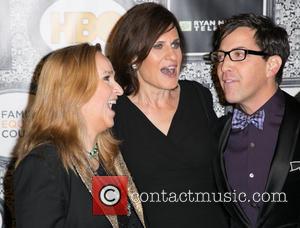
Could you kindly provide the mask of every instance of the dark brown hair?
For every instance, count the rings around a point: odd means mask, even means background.
[[[218,29],[215,31],[213,39],[213,51],[218,50],[221,43],[224,38],[235,30],[240,27],[248,27],[256,31],[254,36],[256,43],[260,49],[268,54],[268,56],[276,55],[280,56],[282,60],[282,64],[276,76],[276,80],[279,85],[282,80],[282,75],[284,66],[287,60],[290,53],[289,41],[288,40],[288,35],[285,29],[275,24],[269,17],[252,14],[243,14],[235,15],[225,21],[225,23],[220,25]]]
[[[160,36],[167,31],[175,27],[177,30],[179,35],[181,50],[183,50],[184,42],[183,35],[176,17],[167,9],[162,5],[154,3],[142,3],[144,4],[137,5],[133,7],[122,16],[116,24],[109,37],[106,48],[106,53],[112,64],[116,73],[116,80],[122,87],[125,95],[136,94],[139,89],[139,85],[136,74],[136,70],[132,68],[132,64],[139,66],[148,55],[153,45]]]

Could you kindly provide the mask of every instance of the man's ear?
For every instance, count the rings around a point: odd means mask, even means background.
[[[274,56],[270,56],[267,61],[267,69],[266,67],[267,73],[267,77],[275,77],[279,70],[282,64],[282,60],[280,56],[276,55],[272,55]]]

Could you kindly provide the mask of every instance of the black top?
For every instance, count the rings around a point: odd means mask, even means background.
[[[216,120],[216,116],[212,108],[212,101],[210,91],[196,82],[186,81],[180,81],[181,92],[178,107],[174,116],[167,137],[152,124],[142,112],[125,96],[120,97],[115,107],[116,113],[114,131],[118,139],[122,141],[120,146],[122,154],[135,183],[141,195],[142,201],[146,201],[148,197],[148,202],[143,202],[144,214],[148,227],[158,228],[163,227],[204,227],[208,228],[227,227],[223,223],[223,210],[221,210],[220,205],[212,202],[198,202],[203,200],[199,194],[197,199],[196,193],[211,193],[216,191],[212,173],[212,160],[216,153],[216,149],[217,141],[214,137],[213,130],[213,125]],[[190,189],[191,195],[196,202],[170,202],[181,193],[182,201],[186,200],[188,196],[182,192],[188,193]],[[150,194],[145,193],[155,193],[156,195],[152,200],[157,202],[149,202],[151,198]],[[165,199],[170,196],[174,198]]]
[[[20,164],[14,174],[14,185],[15,201],[16,223],[18,228],[81,228],[85,227],[90,228],[111,228],[112,226],[108,220],[104,215],[93,215],[92,210],[92,197],[80,178],[80,177],[70,170],[68,174],[62,165],[57,153],[56,147],[52,145],[46,144],[36,147]],[[120,224],[120,228],[129,227],[142,227],[142,226],[132,206],[131,208],[131,216],[118,216],[118,220]],[[99,174],[106,175],[101,166],[98,171]]]

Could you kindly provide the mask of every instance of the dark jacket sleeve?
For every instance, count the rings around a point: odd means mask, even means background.
[[[63,170],[54,147],[40,146],[40,147],[32,151],[18,166],[14,174],[14,186],[15,202],[16,222],[17,228],[59,228],[64,226],[64,216],[66,205],[63,188],[64,188],[63,180],[67,173]]]

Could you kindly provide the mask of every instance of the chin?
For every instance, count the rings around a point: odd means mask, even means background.
[[[164,89],[167,90],[172,90],[177,88],[178,86],[178,80],[175,81],[177,82],[167,84],[161,87]]]
[[[231,104],[235,104],[240,103],[240,100],[236,98],[232,97],[229,97],[225,96],[227,102]]]
[[[109,120],[103,121],[102,119],[102,124],[100,128],[99,130],[98,128],[98,132],[100,133],[105,131],[113,127],[114,123],[114,122],[113,120]]]
[[[109,120],[111,121],[107,122],[107,128],[110,128],[114,126],[114,120]]]
[[[239,103],[240,101],[239,95],[238,97],[237,94],[231,91],[227,91],[227,94],[225,91],[224,95],[227,102],[230,103],[234,104],[235,103]]]

